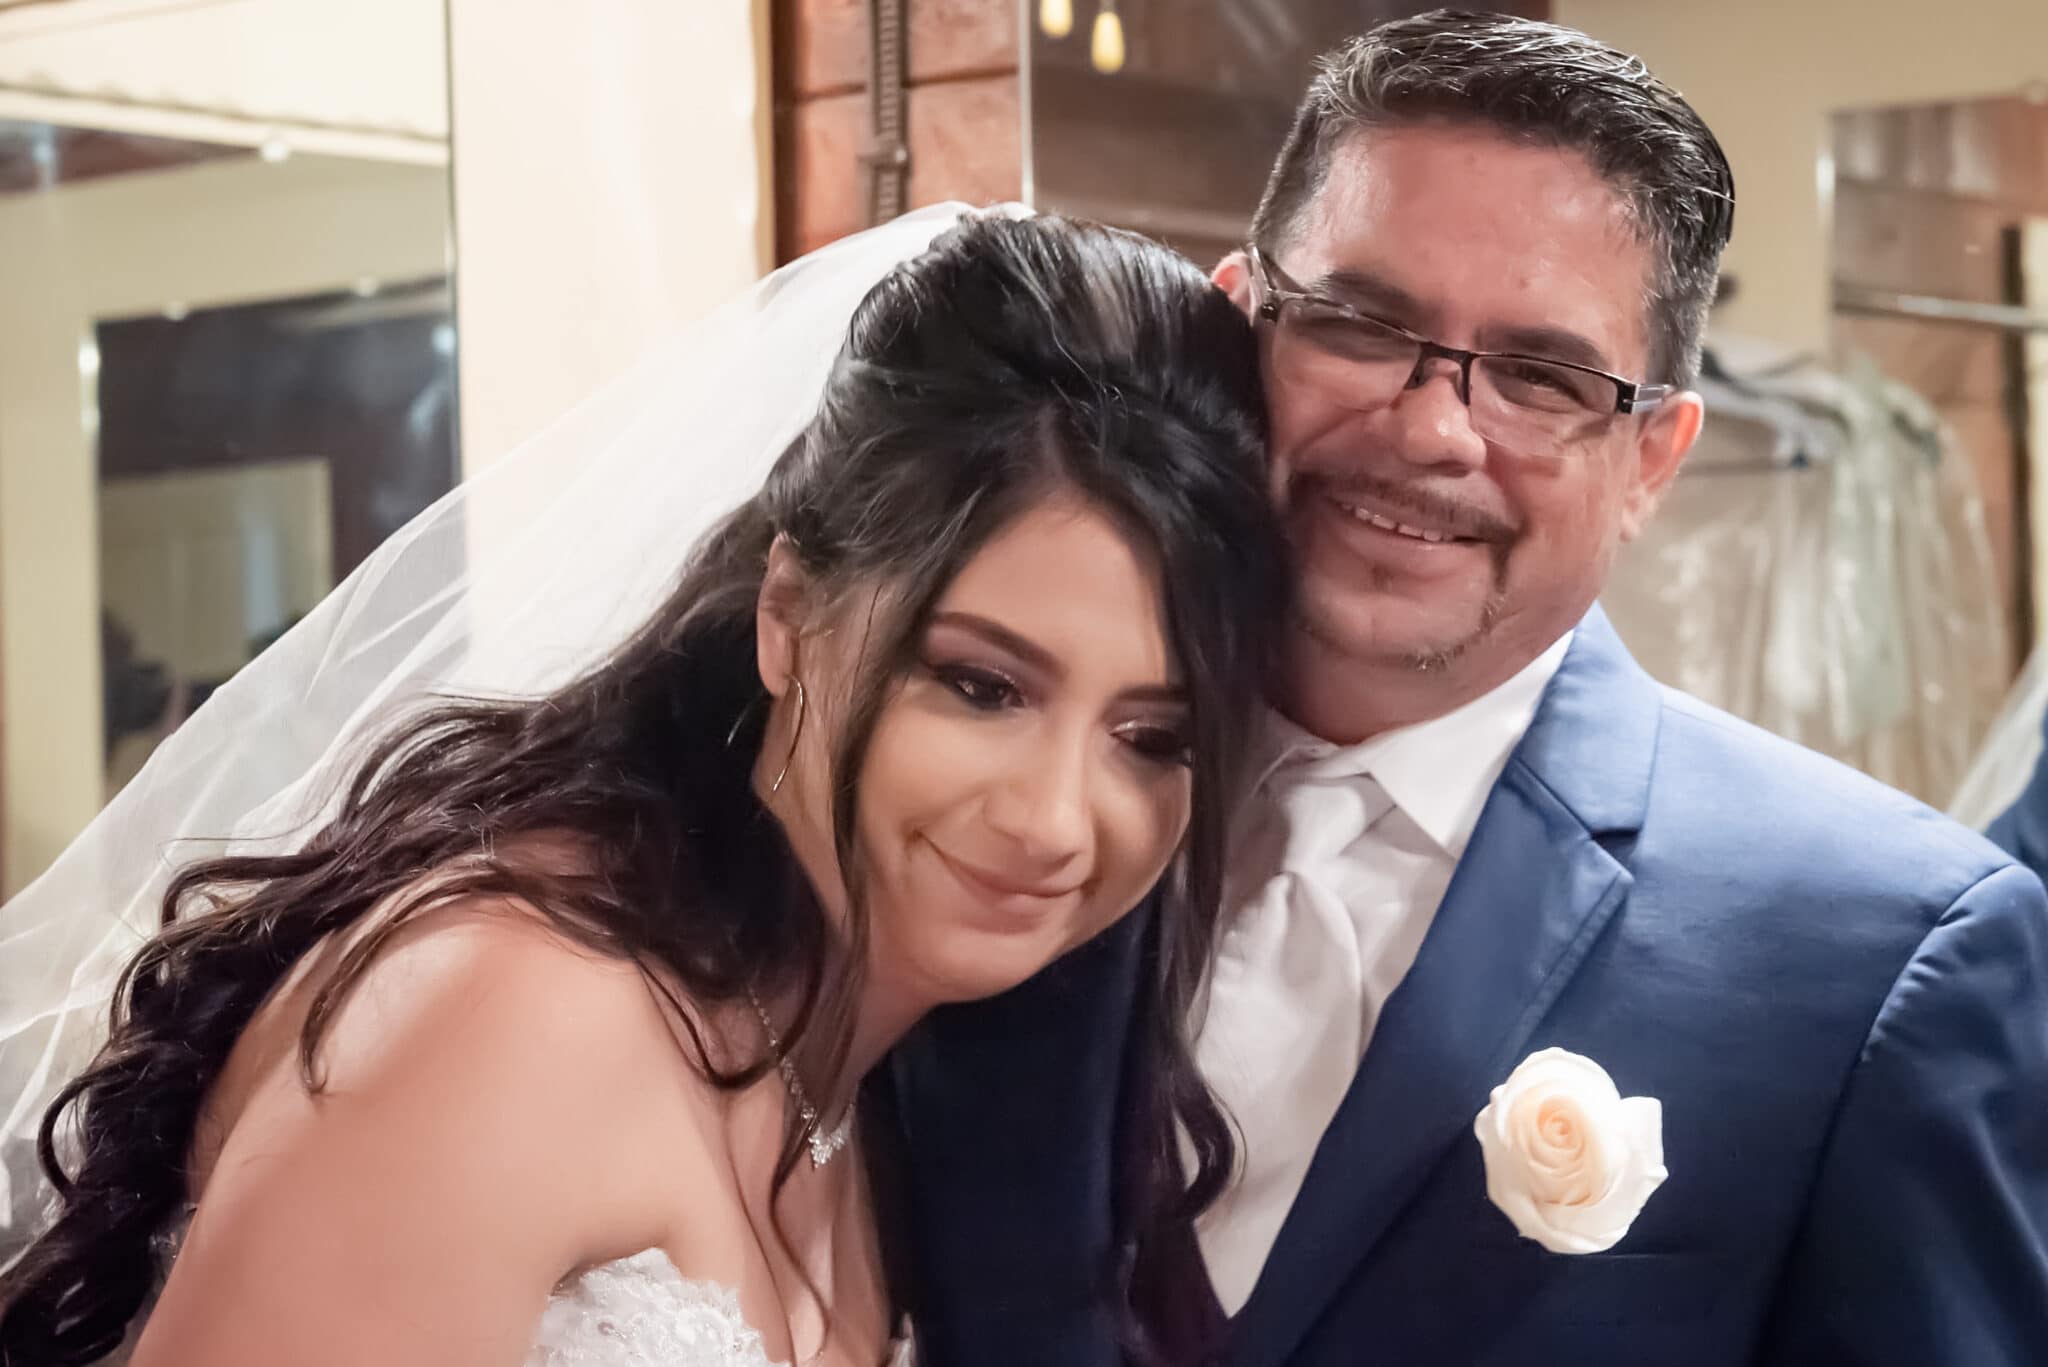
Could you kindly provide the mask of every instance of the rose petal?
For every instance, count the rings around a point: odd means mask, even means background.
[[[1619,1099],[1619,1091],[1609,1074],[1598,1064],[1589,1058],[1553,1046],[1533,1054],[1510,1075],[1509,1087],[1533,1077],[1542,1079],[1547,1087],[1569,1087],[1579,1095],[1600,1096]]]
[[[1551,1252],[1574,1255],[1604,1252],[1616,1245],[1624,1231],[1610,1233],[1604,1230],[1593,1233],[1584,1233],[1567,1223],[1549,1218],[1552,1212],[1539,1212],[1536,1231],[1522,1230],[1523,1234]]]
[[[1621,1104],[1622,1114],[1630,1129],[1633,1147],[1638,1153],[1647,1155],[1650,1163],[1660,1173],[1664,1172],[1664,1152],[1662,1136],[1662,1108],[1660,1099],[1649,1097],[1636,1097],[1624,1100]]]

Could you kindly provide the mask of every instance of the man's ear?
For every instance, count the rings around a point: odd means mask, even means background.
[[[757,665],[763,685],[772,697],[782,698],[798,671],[801,637],[805,621],[809,586],[795,548],[786,535],[778,535],[770,547],[767,569],[756,601]]]
[[[1702,429],[1705,403],[1697,393],[1687,391],[1672,397],[1659,407],[1638,436],[1635,467],[1623,503],[1621,533],[1623,541],[1632,541],[1642,534],[1672,483]]]
[[[1216,267],[1212,273],[1212,282],[1230,297],[1240,310],[1250,316],[1253,308],[1252,293],[1252,279],[1249,260],[1242,250],[1230,253]]]

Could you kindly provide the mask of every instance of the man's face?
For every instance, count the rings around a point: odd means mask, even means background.
[[[1364,664],[1444,672],[1451,707],[1509,677],[1576,623],[1597,596],[1619,543],[1639,531],[1698,428],[1699,401],[1687,394],[1643,415],[1591,414],[1560,438],[1508,447],[1476,430],[1451,361],[1431,360],[1417,383],[1376,406],[1360,404],[1325,372],[1294,364],[1273,323],[1263,323],[1275,486],[1297,555],[1302,638],[1293,653],[1297,670]],[[1433,124],[1361,133],[1335,150],[1327,181],[1288,237],[1269,246],[1270,260],[1303,289],[1457,349],[1524,353],[1580,363],[1632,380],[1649,381],[1647,315],[1652,259],[1622,200],[1577,153],[1516,143],[1488,129]],[[1243,301],[1251,289],[1240,257],[1217,277]]]

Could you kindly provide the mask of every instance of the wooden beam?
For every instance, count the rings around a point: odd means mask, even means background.
[[[909,82],[914,85],[1008,73],[1018,69],[1016,0],[909,0]],[[867,77],[867,37],[863,0],[775,0],[780,15],[779,32],[786,32],[789,44],[787,66],[777,59],[787,82],[778,86],[779,97],[796,101],[864,90]]]
[[[952,199],[978,204],[1014,199],[1020,191],[1022,168],[1017,75],[1013,74],[911,88],[909,115],[910,175],[909,202],[914,206]],[[778,144],[784,150],[777,177],[785,192],[778,224],[782,258],[788,260],[863,228],[862,173],[855,157],[867,140],[866,95],[855,93],[803,102],[784,112]]]

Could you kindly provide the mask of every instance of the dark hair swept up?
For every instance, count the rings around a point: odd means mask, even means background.
[[[1338,145],[1357,131],[1443,120],[1486,124],[1508,136],[1578,151],[1627,202],[1653,258],[1649,311],[1651,379],[1684,386],[1697,377],[1702,333],[1716,290],[1720,257],[1732,234],[1735,201],[1732,170],[1714,135],[1690,104],[1635,59],[1570,28],[1499,14],[1439,10],[1381,25],[1323,55],[1271,175],[1253,223],[1253,240],[1271,248],[1285,242],[1324,183]]]
[[[359,763],[332,817],[294,854],[211,859],[181,871],[163,899],[164,927],[127,967],[114,997],[109,1041],[45,1115],[39,1155],[60,1196],[55,1220],[0,1281],[0,1365],[90,1363],[117,1347],[160,1275],[155,1244],[186,1206],[188,1148],[208,1090],[260,1005],[317,944],[361,928],[313,999],[299,1043],[303,1080],[317,1088],[316,1050],[336,1011],[401,925],[455,896],[520,897],[576,942],[663,974],[699,1007],[743,1000],[749,990],[796,992],[802,1006],[782,1045],[808,1076],[837,1077],[846,1059],[866,940],[856,829],[860,773],[871,733],[942,591],[993,534],[1050,492],[1072,491],[1109,516],[1157,566],[1167,632],[1190,691],[1194,775],[1192,820],[1161,897],[1159,969],[1146,984],[1147,1047],[1162,1131],[1146,1149],[1177,1164],[1171,1124],[1193,1135],[1200,1166],[1190,1184],[1175,1169],[1150,1220],[1183,1219],[1215,1197],[1235,1160],[1229,1127],[1195,1070],[1184,1026],[1219,922],[1226,808],[1286,587],[1284,554],[1263,495],[1263,403],[1250,324],[1190,263],[1141,237],[1057,218],[975,217],[882,281],[859,307],[815,418],[778,460],[760,493],[698,543],[662,608],[606,662],[543,700],[439,702],[397,723]],[[750,786],[768,706],[755,663],[755,610],[771,544],[785,534],[821,591],[882,586],[844,726],[833,742],[834,832],[853,905],[835,933]],[[504,855],[524,835],[579,836],[589,866],[568,875]],[[697,1064],[720,1086],[747,1086],[776,1059],[721,1073],[697,1038]],[[792,1116],[777,1167],[778,1190],[809,1137]]]

